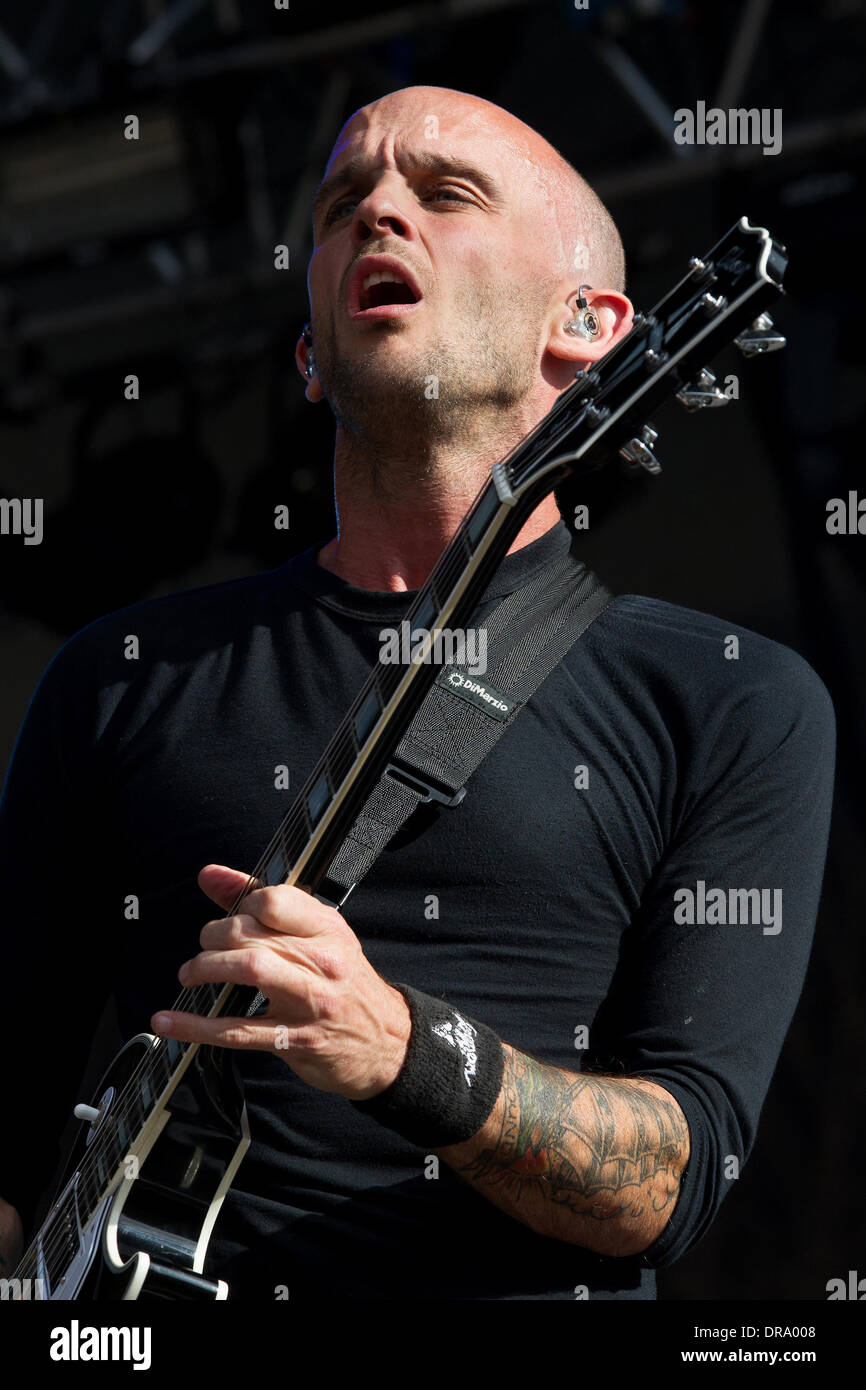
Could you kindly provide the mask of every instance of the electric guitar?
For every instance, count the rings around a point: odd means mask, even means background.
[[[208,1278],[203,1270],[211,1231],[250,1141],[244,1102],[231,1051],[139,1034],[120,1051],[100,1084],[92,1104],[75,1107],[84,1124],[56,1199],[12,1276],[12,1296],[53,1300],[157,1298],[223,1300],[229,1295],[225,1281]],[[637,314],[629,334],[593,369],[579,371],[542,421],[497,464],[406,615],[412,626],[426,631],[463,626],[528,517],[548,493],[570,476],[590,472],[620,455],[634,467],[659,472],[650,417],[672,394],[690,411],[724,405],[728,399],[705,363],[732,339],[747,357],[785,346],[765,309],[780,293],[786,249],[744,217],[702,258],[692,258],[685,274],[648,314]],[[372,789],[392,759],[402,736],[442,666],[424,651],[406,667],[377,663],[228,915],[236,914],[247,894],[260,885],[298,884],[339,908],[349,895],[329,881],[328,870]],[[209,1016],[252,1016],[267,1003],[252,987],[201,985],[182,992],[173,1008]]]

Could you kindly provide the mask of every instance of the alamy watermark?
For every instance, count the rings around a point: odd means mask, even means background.
[[[149,1370],[152,1359],[151,1346],[152,1328],[144,1326],[121,1327],[107,1326],[81,1326],[79,1320],[73,1319],[69,1327],[59,1326],[52,1329],[49,1356],[53,1361],[119,1361],[132,1362],[134,1371]]]
[[[464,667],[473,675],[484,675],[487,670],[487,630],[483,628],[458,629],[438,628],[431,630],[424,628],[413,628],[409,620],[403,620],[398,628],[384,628],[380,630],[380,644],[379,660],[384,664],[418,664],[434,662],[438,665],[456,665]]]
[[[847,498],[832,498],[826,504],[826,530],[828,534],[866,535],[866,497],[860,498],[855,490],[849,490]]]
[[[762,145],[764,155],[777,155],[782,149],[782,108],[732,108],[728,110],[712,107],[708,109],[705,101],[697,101],[695,109],[680,108],[674,112],[674,141],[681,145]]]
[[[24,536],[24,545],[39,545],[43,538],[43,498],[0,498],[0,535],[9,535]]]
[[[682,888],[674,892],[675,909],[674,920],[677,924],[722,925],[761,924],[765,935],[777,935],[782,929],[782,889],[734,888],[707,888],[705,880],[698,880],[694,889]]]
[[[45,1300],[44,1281],[39,1278],[32,1279],[28,1278],[21,1279],[15,1278],[0,1278],[0,1301],[32,1301]]]

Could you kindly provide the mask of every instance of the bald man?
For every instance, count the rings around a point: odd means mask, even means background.
[[[238,916],[213,918],[197,936],[203,893],[228,913],[285,809],[277,767],[302,783],[379,653],[381,629],[400,620],[494,464],[545,415],[578,369],[599,361],[630,329],[622,247],[611,218],[589,187],[544,139],[505,111],[468,94],[422,86],[393,93],[355,113],[339,134],[315,199],[309,331],[298,339],[297,360],[310,402],[327,401],[336,419],[337,535],[270,573],[135,605],[83,629],[54,658],[27,714],[0,807],[0,855],[7,872],[7,923],[27,914],[48,846],[56,884],[76,884],[99,844],[100,876],[88,880],[83,916],[5,940],[5,968],[40,983],[41,1011],[64,1041],[52,1051],[52,1100],[33,1106],[31,1080],[6,1078],[6,1105],[31,1116],[30,1145],[6,1147],[0,1184],[7,1258],[28,1223],[107,988],[113,988],[124,1037],[149,1026],[160,1035],[236,1049],[253,1140],[220,1216],[205,1269],[241,1299],[654,1298],[656,1268],[672,1262],[704,1235],[752,1146],[761,1107],[803,980],[820,889],[832,786],[833,711],[821,682],[795,653],[728,623],[633,595],[616,599],[560,663],[476,774],[464,804],[413,830],[379,858],[342,913],[287,885],[251,893]],[[452,1011],[438,1035],[461,1049],[486,1101],[473,1132],[452,1144],[416,1138],[407,1093],[423,1098],[431,1136],[449,1133],[451,1097],[419,1041],[420,1012],[430,1005]],[[571,550],[571,537],[549,496],[528,520],[476,610],[479,625],[500,599]],[[232,980],[267,994],[268,1014],[248,1022],[151,1011],[169,999],[176,971],[183,987]],[[681,914],[678,895],[708,885],[779,893],[785,914],[750,922]],[[567,333],[581,281],[601,327],[592,342]],[[27,1033],[25,1004],[2,1021],[7,1046]],[[127,633],[139,635],[140,659],[132,672],[122,650]],[[140,904],[132,926],[117,908],[131,892]],[[383,1103],[399,1093],[407,1116],[398,1124]],[[729,634],[738,634],[740,662],[724,660]],[[33,794],[51,776],[50,808]]]

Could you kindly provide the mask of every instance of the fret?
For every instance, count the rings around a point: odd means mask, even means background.
[[[466,539],[471,548],[471,553],[475,553],[485,533],[494,519],[501,504],[493,484],[488,484],[472,511],[466,519]]]
[[[310,818],[311,825],[315,827],[330,803],[331,795],[326,771],[322,771],[306,796],[307,811]]]
[[[288,868],[281,844],[278,844],[277,848],[270,853],[264,865],[258,868],[255,876],[262,886],[272,886],[283,882],[286,876]]]
[[[299,852],[299,840],[302,847],[304,840],[302,828],[295,824],[290,824],[291,819],[295,814],[293,807],[278,830],[277,847],[269,853],[264,862],[262,870],[266,877],[261,881],[265,884],[274,884],[284,881]]]
[[[292,827],[291,839],[288,841],[287,848],[288,849],[287,858],[288,862],[293,865],[300,856],[306,843],[306,836],[305,825],[297,820]]]
[[[403,668],[398,664],[381,666],[376,667],[378,688],[383,707],[389,703],[401,681],[404,674]]]
[[[340,736],[334,739],[327,753],[327,762],[330,787],[336,791],[350,773],[354,764],[357,754],[351,721],[346,721],[342,727]]]
[[[381,712],[378,693],[375,687],[371,687],[352,721],[359,747],[363,746],[375,726]]]
[[[339,729],[345,737],[347,750],[351,749],[351,756],[353,763],[360,751],[360,745],[351,708]]]
[[[306,796],[302,794],[299,799],[298,808],[300,810],[303,820],[305,839],[309,839],[312,835],[313,827],[311,820]]]
[[[415,638],[415,627],[431,629],[439,613],[440,606],[437,602],[429,585],[426,590],[422,590],[411,611],[411,618],[412,630],[410,634],[410,640],[414,642]]]
[[[455,543],[461,547],[464,561],[472,558],[475,553],[475,549],[469,536],[466,521],[461,523],[455,536]]]
[[[289,836],[285,826],[281,826],[278,832],[278,844],[276,853],[278,860],[276,870],[281,873],[280,882],[285,879],[294,861],[293,842]]]

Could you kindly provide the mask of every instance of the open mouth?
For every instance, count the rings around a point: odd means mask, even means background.
[[[410,314],[423,298],[419,283],[411,268],[400,263],[396,257],[367,255],[355,264],[350,275],[347,288],[347,307],[351,317],[372,320]]]
[[[376,271],[366,276],[360,287],[358,307],[360,311],[396,304],[412,304],[418,302],[418,297],[406,282],[390,271]]]

